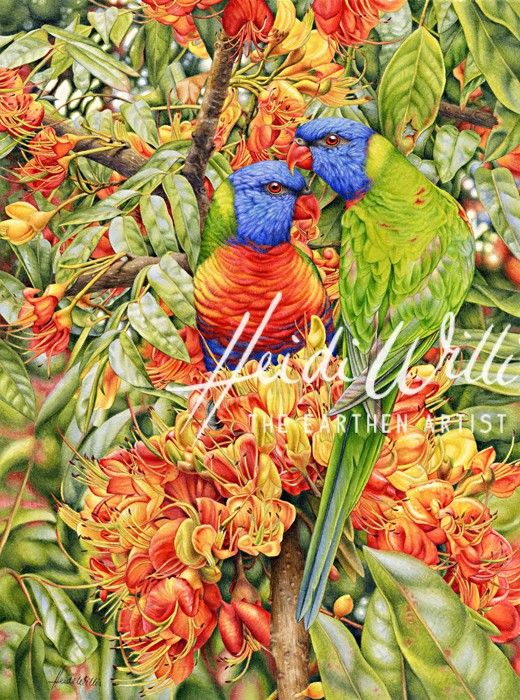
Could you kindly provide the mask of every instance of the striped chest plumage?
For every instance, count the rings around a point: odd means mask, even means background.
[[[211,353],[218,360],[229,343],[245,314],[249,312],[250,318],[228,362],[229,367],[236,364],[264,318],[276,294],[280,292],[282,296],[256,345],[251,357],[258,358],[266,352],[276,354],[296,351],[302,346],[302,338],[313,314],[321,316],[327,328],[331,327],[330,307],[325,291],[317,274],[310,264],[302,257],[290,243],[284,243],[262,251],[244,245],[232,244],[219,247],[198,269],[195,278],[195,300],[199,328],[206,344],[206,357],[208,366],[212,366]],[[298,343],[292,338],[295,333],[299,338]]]

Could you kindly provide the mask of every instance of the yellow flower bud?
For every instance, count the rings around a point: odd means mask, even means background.
[[[258,482],[259,492],[265,499],[276,498],[280,496],[282,491],[280,475],[272,459],[267,454],[259,454],[259,461]]]
[[[444,451],[444,456],[449,462],[446,473],[441,475],[441,478],[448,480],[452,483],[456,483],[461,477],[470,467],[472,461],[477,454],[478,450],[473,433],[466,428],[451,430],[439,436],[439,441]]]
[[[5,208],[5,212],[9,218],[14,219],[19,219],[28,222],[33,217],[34,213],[38,211],[36,207],[27,202],[21,201],[19,202],[15,202],[6,206]]]
[[[299,382],[289,383],[281,379],[276,379],[268,383],[260,380],[258,386],[258,393],[269,415],[275,418],[278,418],[289,415],[295,407],[299,394],[298,388]],[[294,370],[288,369],[287,374],[290,380],[298,379],[298,376]],[[265,373],[267,377],[277,371],[277,368],[273,368]]]
[[[335,600],[333,607],[333,610],[335,617],[340,618],[345,616],[351,613],[354,606],[352,596],[349,594],[344,594]]]
[[[35,237],[36,233],[29,223],[20,219],[10,219],[0,223],[0,237],[9,241],[14,245],[22,245],[30,241]]]
[[[308,436],[306,435],[303,424],[291,418],[286,418],[284,422],[287,442],[286,447],[287,456],[293,466],[302,471],[306,469],[311,457],[311,447]]]
[[[258,407],[254,407],[252,415],[252,431],[257,445],[260,452],[267,454],[273,450],[276,443],[273,422],[270,416]]]
[[[295,696],[298,697],[305,697],[310,698],[313,700],[320,700],[325,697],[322,684],[321,682],[314,682],[309,684],[305,690]]]
[[[311,322],[307,338],[306,346],[311,350],[316,351],[326,347],[326,331],[322,321],[318,316],[313,315],[311,318]]]

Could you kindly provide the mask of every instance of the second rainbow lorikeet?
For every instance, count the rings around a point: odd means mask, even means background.
[[[225,365],[233,369],[242,358],[255,333],[262,323],[276,295],[282,295],[249,355],[249,359],[259,359],[267,352],[272,353],[275,362],[277,355],[295,352],[303,346],[305,335],[313,315],[319,315],[328,331],[332,332],[332,316],[331,307],[318,272],[309,258],[291,244],[290,233],[293,220],[319,220],[319,206],[300,173],[291,174],[286,164],[280,161],[264,161],[239,169],[218,187],[214,194],[203,232],[201,252],[194,282],[197,324],[201,334],[206,367],[213,370],[223,356],[240,324],[247,314],[247,321],[238,340],[225,359]]]
[[[385,435],[368,423],[365,407],[372,418],[391,413],[398,390],[390,385],[403,365],[411,346],[416,343],[409,357],[412,363],[417,362],[433,343],[444,320],[450,312],[457,314],[470,287],[474,269],[474,239],[463,208],[447,193],[437,187],[418,170],[386,139],[361,123],[341,118],[319,118],[299,126],[287,158],[289,166],[311,169],[345,200],[346,209],[341,222],[340,291],[341,310],[347,333],[348,359],[353,379],[331,414],[346,413],[345,430],[337,433],[326,475],[318,516],[310,545],[299,599],[298,614],[309,627],[319,611],[328,576],[347,518],[359,499],[381,450]],[[366,391],[367,372],[383,346],[390,338],[394,340],[391,351],[377,374],[376,388],[380,391],[386,386],[388,390],[380,405]]]

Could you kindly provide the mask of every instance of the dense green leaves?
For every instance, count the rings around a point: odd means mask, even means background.
[[[195,269],[200,249],[201,238],[200,229],[200,219],[197,199],[188,181],[181,175],[167,175],[163,182],[163,187],[170,203],[173,218],[177,237],[188,258],[191,269]]]
[[[142,138],[146,142],[156,147],[159,145],[157,128],[153,114],[149,105],[144,100],[140,99],[135,102],[129,104],[124,102],[121,107],[121,114],[132,131]]]
[[[13,349],[4,341],[0,339],[0,405],[3,402],[30,420],[34,420],[35,408],[35,401],[33,389],[25,367],[17,352]]]
[[[496,231],[497,231],[516,258],[520,258],[520,197],[516,183],[510,171],[505,168],[500,168],[489,170],[480,167],[475,173],[475,180],[479,197],[488,212]]]
[[[46,636],[53,644],[64,660],[72,664],[81,664],[93,653],[97,646],[96,638],[88,630],[88,625],[86,620],[64,591],[58,588],[30,578],[28,584]]]
[[[376,698],[383,700],[390,700],[391,698],[383,683],[363,657],[354,637],[340,621],[320,613],[310,629],[311,640],[318,664],[321,679],[327,700],[372,700]]]
[[[420,27],[403,42],[388,64],[382,78],[378,94],[378,105],[382,132],[405,154],[411,153],[420,134],[434,122],[437,113],[445,82],[445,72],[442,53],[439,44],[426,28]]]
[[[434,159],[439,175],[440,181],[443,183],[450,181],[461,167],[468,163],[474,155],[477,148],[480,142],[480,137],[476,132],[469,130],[464,130],[460,131],[454,126],[450,125],[446,125],[440,128],[436,136],[433,155]]]
[[[464,605],[442,577],[420,561],[400,553],[365,549],[366,560],[377,587],[382,594],[389,607],[393,627],[400,650],[413,672],[428,690],[428,696],[473,699],[479,697],[491,700],[517,696],[520,692],[520,680],[499,648],[490,641],[488,634],[477,625]]]
[[[127,332],[123,332],[117,339],[112,342],[109,348],[109,359],[111,367],[117,375],[133,386],[138,387],[153,387],[147,373],[143,360],[131,338]]]
[[[148,249],[142,235],[138,225],[134,218],[130,216],[118,216],[111,220],[108,232],[110,242],[113,248],[116,253],[124,252],[137,256],[144,256],[148,254]]]
[[[128,318],[131,325],[141,337],[166,354],[171,357],[189,361],[189,355],[176,328],[151,294],[146,292],[138,302],[131,303],[128,307]]]
[[[151,244],[155,252],[159,257],[171,251],[178,253],[179,249],[172,219],[169,213],[165,202],[163,198],[157,195],[144,195],[140,201],[140,213]]]
[[[14,662],[18,700],[47,700],[50,696],[50,689],[44,671],[45,647],[42,629],[39,625],[32,625],[22,640],[16,652]]]
[[[169,64],[170,49],[172,38],[171,28],[158,22],[147,22],[145,25],[145,40],[144,44],[145,58],[146,65],[150,82],[153,86],[157,86],[164,71]]]
[[[0,68],[14,68],[31,63],[40,59],[50,51],[51,46],[45,31],[39,29],[25,34],[18,38],[0,53]]]
[[[520,102],[518,98],[520,91],[520,57],[516,38],[501,24],[493,22],[481,12],[476,2],[454,2],[453,6],[460,20],[470,50],[475,62],[485,77],[491,89],[504,106],[515,112],[520,113]]]
[[[491,131],[486,144],[485,153],[485,159],[490,161],[495,160],[505,155],[516,148],[520,142],[520,115],[506,108],[497,101],[495,109],[495,113],[498,123]]]
[[[150,267],[147,274],[151,286],[158,295],[182,322],[190,326],[195,326],[195,310],[193,294],[193,280],[189,274],[183,270],[173,256],[165,255],[158,264]]]

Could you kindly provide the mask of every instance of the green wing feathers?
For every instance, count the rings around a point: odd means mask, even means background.
[[[237,225],[234,209],[234,191],[230,182],[226,179],[215,191],[212,199],[211,204],[206,220],[202,237],[200,254],[198,263],[199,265],[211,255],[215,249],[225,244],[225,242],[236,235]]]

